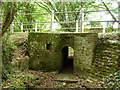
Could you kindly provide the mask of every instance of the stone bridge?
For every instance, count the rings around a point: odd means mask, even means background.
[[[71,64],[71,66],[73,69],[73,73],[80,75],[90,75],[87,73],[91,68],[91,64],[93,60],[93,55],[94,55],[93,51],[95,47],[95,44],[98,38],[98,34],[94,33],[29,33],[28,42],[29,45],[28,46],[30,57],[29,65],[30,69],[39,70],[49,70],[47,71],[55,70],[59,71],[64,67],[62,66],[66,65],[68,61],[69,63],[68,56],[68,47],[72,47],[74,51],[73,64]]]

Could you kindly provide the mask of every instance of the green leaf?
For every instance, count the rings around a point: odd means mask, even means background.
[[[114,85],[114,83],[113,82],[109,82],[108,85]]]
[[[117,72],[115,73],[113,74],[116,75],[119,73]]]

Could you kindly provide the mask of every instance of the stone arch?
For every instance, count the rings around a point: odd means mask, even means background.
[[[70,46],[64,46],[61,51],[62,59],[61,57],[62,61],[62,66],[60,70],[60,72],[68,71],[69,72],[73,73],[73,65],[74,55],[74,48]],[[73,55],[72,57],[69,56],[70,52],[69,54],[70,51],[71,50],[73,50],[73,51],[72,51]]]

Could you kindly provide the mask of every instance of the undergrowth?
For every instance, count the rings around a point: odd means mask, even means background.
[[[110,88],[113,88],[120,89],[120,70],[119,70],[113,74],[111,74],[108,76],[104,78],[103,77],[104,87]]]
[[[17,73],[16,70],[11,64],[13,57],[15,53],[15,49],[16,51],[18,47],[19,46],[15,45],[15,41],[12,39],[11,39],[9,34],[8,33],[6,34],[2,37],[2,88],[25,88],[29,86],[26,86],[30,84],[28,82],[32,81],[30,80],[34,78],[32,75],[27,75],[17,74],[18,72],[21,73],[21,72],[19,69]],[[13,38],[16,39],[18,38]]]
[[[21,89],[26,88],[30,86],[28,86],[30,81],[35,77],[31,75],[25,75],[19,74],[21,75],[14,75],[14,74],[10,76],[8,80],[2,82],[5,84],[3,84],[3,88],[23,88]]]
[[[5,80],[9,79],[11,73],[13,73],[14,69],[11,65],[12,57],[14,53],[14,50],[18,47],[14,45],[13,40],[9,38],[10,37],[6,35],[2,37],[2,80]]]

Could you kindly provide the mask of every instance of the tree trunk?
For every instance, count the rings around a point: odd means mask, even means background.
[[[14,15],[15,17],[17,10],[16,12],[15,8],[11,7],[13,8],[9,8],[9,6],[8,6],[5,11],[6,11],[5,15],[5,19],[2,27],[2,37],[4,33],[5,33],[12,23],[14,19]]]

